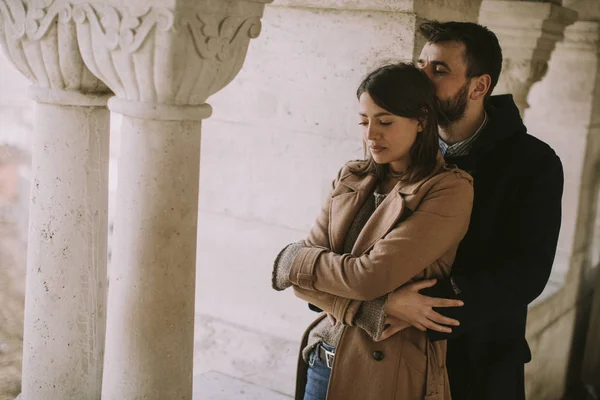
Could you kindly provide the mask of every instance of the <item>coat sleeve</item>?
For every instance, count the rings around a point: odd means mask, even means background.
[[[347,325],[351,325],[354,318],[360,306],[361,302],[318,291],[303,289],[294,285],[294,292],[297,297],[308,302],[312,310],[317,311],[324,311],[332,315],[337,320]],[[332,190],[325,200],[316,221],[313,225],[308,236],[303,243],[305,247],[331,250],[329,238],[329,216],[331,200],[331,194],[336,188],[340,178],[343,174],[344,168],[339,170],[336,178],[332,182]]]
[[[332,182],[332,187],[330,192],[324,202],[318,217],[312,227],[307,238],[304,241],[305,246],[310,247],[317,247],[331,250],[329,238],[329,213],[330,211],[332,194],[335,190],[342,174],[345,168],[343,166],[338,172],[337,177]]]
[[[294,259],[290,275],[290,281],[301,288],[333,294],[347,299],[362,300],[373,300],[398,288],[437,260],[453,246],[460,242],[466,232],[469,222],[473,198],[472,182],[462,175],[454,173],[449,173],[430,188],[419,206],[410,217],[398,225],[383,238],[376,243],[370,252],[359,257],[348,254],[338,255],[325,248],[302,248]]]
[[[553,152],[535,163],[539,168],[535,178],[530,178],[518,197],[518,206],[504,222],[497,245],[500,250],[488,261],[484,268],[465,268],[468,272],[460,276],[452,276],[453,282],[441,281],[433,287],[422,290],[421,294],[433,297],[457,298],[464,301],[464,307],[436,309],[437,312],[460,321],[460,327],[454,327],[451,334],[432,331],[427,331],[431,340],[441,340],[459,336],[506,314],[517,312],[525,307],[541,294],[549,278],[555,255],[561,222],[561,202],[564,179],[562,165],[557,155]]]

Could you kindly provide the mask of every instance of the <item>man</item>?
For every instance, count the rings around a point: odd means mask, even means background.
[[[431,340],[448,339],[447,365],[453,399],[502,400],[524,399],[524,364],[532,359],[525,337],[527,307],[544,289],[552,267],[560,228],[563,173],[560,160],[549,146],[528,134],[510,94],[490,97],[501,71],[502,55],[496,36],[486,28],[473,23],[434,22],[421,25],[420,30],[427,40],[417,63],[434,83],[443,117],[440,123],[440,149],[447,162],[469,172],[474,178],[474,206],[469,230],[458,251],[451,278],[439,282],[429,281],[407,285],[390,296],[385,310],[389,325],[381,338],[386,339],[402,328],[401,320],[427,331]],[[463,307],[436,308],[445,304],[438,298],[452,298],[465,302]]]

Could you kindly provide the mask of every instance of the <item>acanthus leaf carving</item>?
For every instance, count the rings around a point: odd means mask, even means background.
[[[67,23],[72,19],[79,24],[88,22],[103,39],[106,47],[110,50],[120,49],[130,53],[136,51],[155,27],[162,31],[169,31],[175,24],[173,12],[165,8],[145,7],[121,12],[115,7],[87,3],[74,5],[66,1],[48,0],[33,2],[27,7],[24,0],[0,0],[0,15],[3,20],[3,27],[13,40],[20,39],[26,35],[29,40],[41,40],[57,18],[62,23]],[[175,25],[175,31],[180,26],[190,31],[198,54],[202,59],[225,61],[242,42],[259,37],[262,26],[259,17],[242,18],[238,17],[226,17],[220,23],[196,13],[192,18],[185,16]]]
[[[100,7],[90,4],[74,5],[73,14],[73,18],[79,25],[87,22],[93,27],[94,31],[102,37],[106,46],[110,50],[115,50],[119,48],[124,51],[130,53],[137,51],[155,27],[162,31],[169,31],[173,26],[174,19],[172,11],[164,8],[145,8],[136,12],[127,12],[121,13],[114,7]]]
[[[26,10],[24,4],[19,0],[1,0],[0,3],[0,31],[4,30],[10,39],[19,39],[25,35]]]
[[[219,23],[211,19],[208,19],[198,14],[193,18],[185,18],[181,21],[181,25],[188,28],[191,32],[196,50],[200,57],[207,60],[215,59],[223,61],[230,57],[232,52],[245,42],[251,39],[257,38],[260,34],[262,26],[259,17],[240,18],[238,17],[227,17]]]
[[[61,23],[69,21],[71,17],[71,8],[69,3],[52,0],[47,0],[43,3],[36,2],[26,5],[24,1],[20,0],[0,0],[0,18],[10,40],[18,40],[26,36],[29,40],[39,40],[44,37],[55,20],[58,19]]]
[[[67,3],[47,1],[43,7],[30,6],[27,11],[26,24],[26,31],[28,39],[33,40],[40,40],[45,36],[53,22],[58,19],[60,23],[66,23],[70,21],[71,17],[71,6]]]

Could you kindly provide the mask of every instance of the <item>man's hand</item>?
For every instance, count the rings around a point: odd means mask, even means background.
[[[433,310],[433,307],[457,307],[465,305],[462,301],[458,300],[428,297],[420,294],[419,290],[436,285],[436,280],[426,280],[405,285],[394,292],[389,296],[386,307],[386,315],[396,318],[398,320],[404,321],[422,331],[429,329],[446,333],[451,333],[452,329],[446,326],[440,325],[460,326],[459,321],[444,316]]]
[[[386,316],[385,323],[385,328],[379,340],[374,341],[379,342],[385,340],[394,335],[400,331],[406,328],[411,326],[411,324],[407,322],[398,319],[390,316]]]

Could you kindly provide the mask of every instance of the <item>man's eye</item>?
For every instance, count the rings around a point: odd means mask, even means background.
[[[439,75],[443,75],[447,74],[447,72],[443,70],[437,70],[437,68],[434,72]]]
[[[358,123],[360,124],[358,125],[364,126],[368,125],[368,122],[364,121],[362,121]]]
[[[380,124],[384,126],[388,126],[392,124],[392,122],[384,121],[380,121]]]

